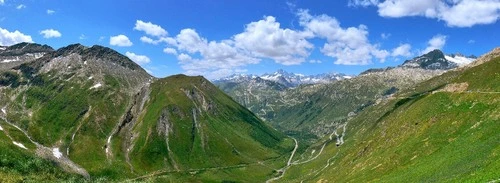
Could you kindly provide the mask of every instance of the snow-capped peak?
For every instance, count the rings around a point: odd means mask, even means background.
[[[298,74],[285,71],[281,69],[271,74],[266,73],[260,76],[255,75],[237,74],[232,75],[227,77],[216,80],[215,82],[228,81],[236,82],[247,81],[253,79],[259,79],[276,82],[288,87],[295,87],[302,84],[310,84],[327,83],[333,81],[344,79],[348,79],[352,77],[342,74],[332,73],[326,74],[310,75]]]

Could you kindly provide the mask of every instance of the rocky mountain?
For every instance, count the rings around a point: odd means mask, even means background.
[[[500,69],[500,49],[498,48],[476,60],[480,61],[469,66],[449,71],[396,93],[365,109],[334,128],[331,134],[326,136],[306,150],[302,155],[295,157],[292,164],[276,182],[365,182],[369,181],[384,182],[497,182],[500,174],[497,170],[500,168],[499,124],[500,118],[500,80],[498,76]]]
[[[291,98],[291,101],[283,98],[287,96],[288,91],[308,85],[324,84],[351,78],[352,77],[344,74],[322,74],[306,76],[301,74],[290,73],[283,70],[279,70],[271,74],[265,74],[261,76],[253,75],[235,75],[214,81],[215,84],[239,103],[246,107],[263,119],[268,120],[274,118],[276,109],[289,104],[299,102],[295,99]]]
[[[244,77],[248,79],[229,80],[238,82],[215,82],[220,88],[260,117],[268,121],[276,128],[298,138],[311,142],[330,134],[333,128],[347,120],[349,116],[354,115],[385,98],[390,96],[397,91],[409,88],[420,82],[441,74],[451,69],[458,67],[458,63],[445,59],[451,57],[458,60],[465,58],[460,55],[447,56],[438,49],[428,53],[405,62],[401,66],[378,69],[370,69],[353,78],[342,76],[342,79],[329,82],[309,85],[303,85],[293,88],[287,87],[276,80],[258,80],[256,76]],[[277,72],[273,76],[288,76],[286,72]],[[279,78],[268,75],[263,75],[263,78]]]
[[[315,84],[285,85],[297,80],[270,80],[279,75],[289,79],[298,75],[282,72],[261,76],[234,77],[230,82],[219,81],[216,86],[204,78],[176,75],[165,78],[154,78],[138,65],[114,50],[100,46],[87,47],[76,43],[57,50],[42,45],[22,43],[14,46],[0,48],[4,60],[16,58],[16,61],[0,62],[0,172],[0,182],[255,182],[366,182],[370,181],[391,182],[485,182],[498,181],[500,165],[499,127],[500,59],[500,47],[463,67],[458,62],[467,62],[462,55],[445,55],[438,52],[423,55],[396,67],[368,71],[356,77]],[[448,71],[453,61],[457,66]],[[266,119],[274,128],[260,119]]]
[[[410,60],[405,61],[402,66],[406,67],[421,68],[431,70],[447,70],[466,65],[470,63],[475,60],[474,56],[467,57],[461,54],[454,54],[446,55],[441,51],[436,49],[428,53],[418,57],[416,57]]]
[[[87,47],[76,43],[53,51],[49,49],[40,52],[42,46],[23,43],[9,47],[3,47],[3,51],[17,50],[16,54],[21,55],[15,65],[4,66],[12,62],[0,63],[6,69],[0,72],[0,158],[0,182],[71,179],[78,180],[80,175],[91,181],[147,181],[152,177],[157,181],[187,182],[192,181],[236,181],[265,180],[274,170],[282,167],[293,148],[293,140],[274,130],[202,77],[191,77],[180,75],[159,79],[151,76],[137,64],[114,50],[100,46]],[[54,169],[54,163],[70,174]]]
[[[248,82],[252,80],[256,80],[260,79],[277,83],[290,88],[305,84],[311,84],[328,83],[334,81],[350,78],[353,77],[343,74],[333,73],[329,73],[313,75],[308,75],[298,74],[287,72],[281,69],[271,74],[264,74],[260,76],[254,75],[241,74],[237,74],[222,78],[214,81],[214,83],[233,83]]]
[[[0,71],[7,70],[11,68],[33,60],[37,59],[41,57],[47,53],[55,51],[50,46],[37,44],[33,43],[22,43],[14,45],[8,47],[0,46]]]

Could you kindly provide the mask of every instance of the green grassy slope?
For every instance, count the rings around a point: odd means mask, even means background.
[[[404,91],[392,98],[375,106],[370,107],[348,122],[347,130],[344,139],[345,143],[340,146],[335,146],[335,137],[332,141],[327,138],[310,148],[303,157],[314,157],[307,155],[314,150],[313,155],[317,155],[322,145],[326,142],[326,146],[319,156],[307,163],[292,166],[281,181],[288,182],[299,182],[303,180],[311,182],[484,182],[500,179],[500,137],[498,133],[500,129],[500,56],[490,61],[472,68],[449,72],[418,85],[412,90]],[[460,89],[449,89],[462,83],[467,83],[468,87]]]
[[[8,138],[0,138],[0,147],[9,147],[0,151],[0,157],[5,157],[5,163],[0,165],[0,178],[7,176],[9,181],[16,181],[24,173],[30,181],[40,179],[67,181],[80,180],[81,176],[63,173],[61,169],[56,168],[55,164],[85,176],[89,174],[91,181],[123,181],[131,179],[141,181],[159,180],[194,181],[263,181],[284,165],[294,146],[294,141],[266,125],[252,113],[234,101],[202,77],[174,76],[162,79],[154,79],[136,64],[124,56],[108,48],[94,46],[89,48],[76,44],[49,53],[37,60],[21,64],[7,71],[0,72],[0,119],[5,119],[0,124],[4,130],[0,131],[0,135],[9,135]],[[28,149],[23,149],[14,145],[12,140],[23,144]],[[20,168],[13,167],[13,162],[25,162]],[[36,159],[36,154],[49,160]],[[36,167],[52,167],[44,170]],[[32,161],[36,161],[34,165],[28,164]]]
[[[234,101],[202,77],[189,77],[181,75],[176,75],[158,81],[152,84],[150,100],[145,106],[145,111],[133,128],[134,134],[138,135],[134,141],[130,156],[134,169],[141,170],[145,173],[158,170],[157,174],[161,175],[165,178],[181,178],[190,172],[192,176],[197,176],[192,180],[215,181],[229,180],[238,181],[263,181],[272,174],[274,169],[277,169],[284,165],[285,159],[294,146],[292,141],[265,124],[249,111]],[[159,121],[163,118],[163,124]]]

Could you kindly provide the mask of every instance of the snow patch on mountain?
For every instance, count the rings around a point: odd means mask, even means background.
[[[20,61],[19,57],[16,57],[12,59],[6,59],[2,60],[2,63],[15,62]]]
[[[58,159],[62,157],[62,153],[60,152],[59,148],[53,148],[52,150],[54,157],[56,157]]]
[[[88,89],[94,89],[102,87],[102,84],[100,83],[98,83],[93,86]]]
[[[476,59],[472,58],[459,55],[445,55],[445,59],[449,61],[453,62],[459,65],[459,66],[463,66],[467,65],[471,63]]]

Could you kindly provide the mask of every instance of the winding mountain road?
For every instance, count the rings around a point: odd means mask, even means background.
[[[277,180],[281,179],[284,175],[286,171],[292,164],[292,162],[291,162],[295,154],[297,149],[298,149],[298,142],[295,138],[291,137],[294,140],[295,144],[294,150],[293,150],[291,155],[287,163],[287,165],[279,170],[278,171],[280,175],[277,177],[272,178],[266,181],[266,183],[269,183],[274,181]]]

